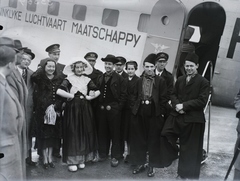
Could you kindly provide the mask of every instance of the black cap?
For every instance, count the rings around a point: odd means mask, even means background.
[[[60,52],[60,48],[59,50],[60,46],[59,44],[55,44],[48,46],[45,50],[45,51],[50,53],[55,52]]]
[[[194,64],[198,64],[199,59],[198,55],[197,55],[194,53],[188,53],[185,59],[185,61],[190,61],[196,63]]]
[[[88,59],[92,59],[96,60],[98,58],[98,54],[94,52],[89,52],[83,57],[87,60]]]
[[[105,62],[113,62],[111,63],[115,64],[119,61],[114,55],[108,54],[105,58],[101,58],[102,61]]]
[[[156,56],[157,55],[152,53],[148,55],[145,59],[143,63],[147,62],[152,64],[155,65]]]
[[[35,54],[31,51],[31,49],[26,48],[22,50],[24,51],[23,52],[29,55],[30,55],[32,60],[35,58]]]
[[[117,64],[120,63],[123,65],[126,63],[126,59],[123,57],[119,56],[115,58],[119,59],[118,60]]]
[[[156,57],[156,61],[163,60],[167,61],[169,57],[169,55],[167,53],[161,52],[157,54]]]

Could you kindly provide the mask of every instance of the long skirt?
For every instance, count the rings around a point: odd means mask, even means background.
[[[84,99],[80,99],[79,97],[75,97],[75,98],[67,103],[64,111],[63,128],[63,162],[70,164],[78,164],[92,159],[92,152],[97,150],[98,146],[96,133],[96,129],[93,118],[93,114],[90,102]]]

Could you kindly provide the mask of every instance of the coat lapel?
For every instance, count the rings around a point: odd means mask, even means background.
[[[114,72],[113,73],[112,75],[111,86],[117,81],[117,75],[116,74],[118,73]]]

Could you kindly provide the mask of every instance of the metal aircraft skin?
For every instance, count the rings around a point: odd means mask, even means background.
[[[6,36],[20,40],[24,46],[31,48],[36,55],[35,60],[31,63],[31,68],[35,71],[40,60],[48,56],[44,49],[51,44],[59,43],[61,51],[59,62],[66,64],[70,61],[72,57],[83,57],[86,52],[93,51],[99,55],[97,62],[96,67],[104,72],[103,63],[100,59],[108,54],[125,57],[128,60],[136,60],[139,64],[138,76],[142,71],[142,60],[150,53],[157,53],[162,51],[169,54],[169,58],[167,68],[177,79],[184,39],[187,35],[187,27],[193,27],[195,30],[190,40],[195,49],[195,53],[200,57],[199,69],[199,73],[202,73],[207,62],[211,61],[213,65],[213,104],[226,107],[232,107],[234,98],[238,91],[240,86],[240,0],[214,0],[210,1],[200,0],[183,0],[179,1],[173,0],[95,0],[93,1],[84,0],[0,0],[0,24],[3,28],[0,32],[0,36]],[[209,78],[210,74],[208,70],[205,78]]]

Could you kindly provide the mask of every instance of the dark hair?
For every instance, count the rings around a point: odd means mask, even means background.
[[[42,67],[45,74],[45,68],[48,62],[54,62],[55,66],[55,70],[53,74],[56,75],[57,75],[57,72],[56,61],[51,58],[47,58],[43,60],[44,62],[43,67]]]
[[[14,62],[15,58],[15,52],[16,54],[15,50],[12,49],[12,48],[5,46],[0,46],[0,67],[2,67],[6,65],[11,62]]]
[[[81,61],[78,61],[74,63],[71,65],[71,69],[74,73],[75,72],[76,64],[81,63],[84,65],[84,71],[86,67],[87,69],[87,64]]]
[[[125,66],[125,68],[126,70],[128,65],[133,65],[136,71],[138,69],[138,65],[136,61],[128,61]]]

